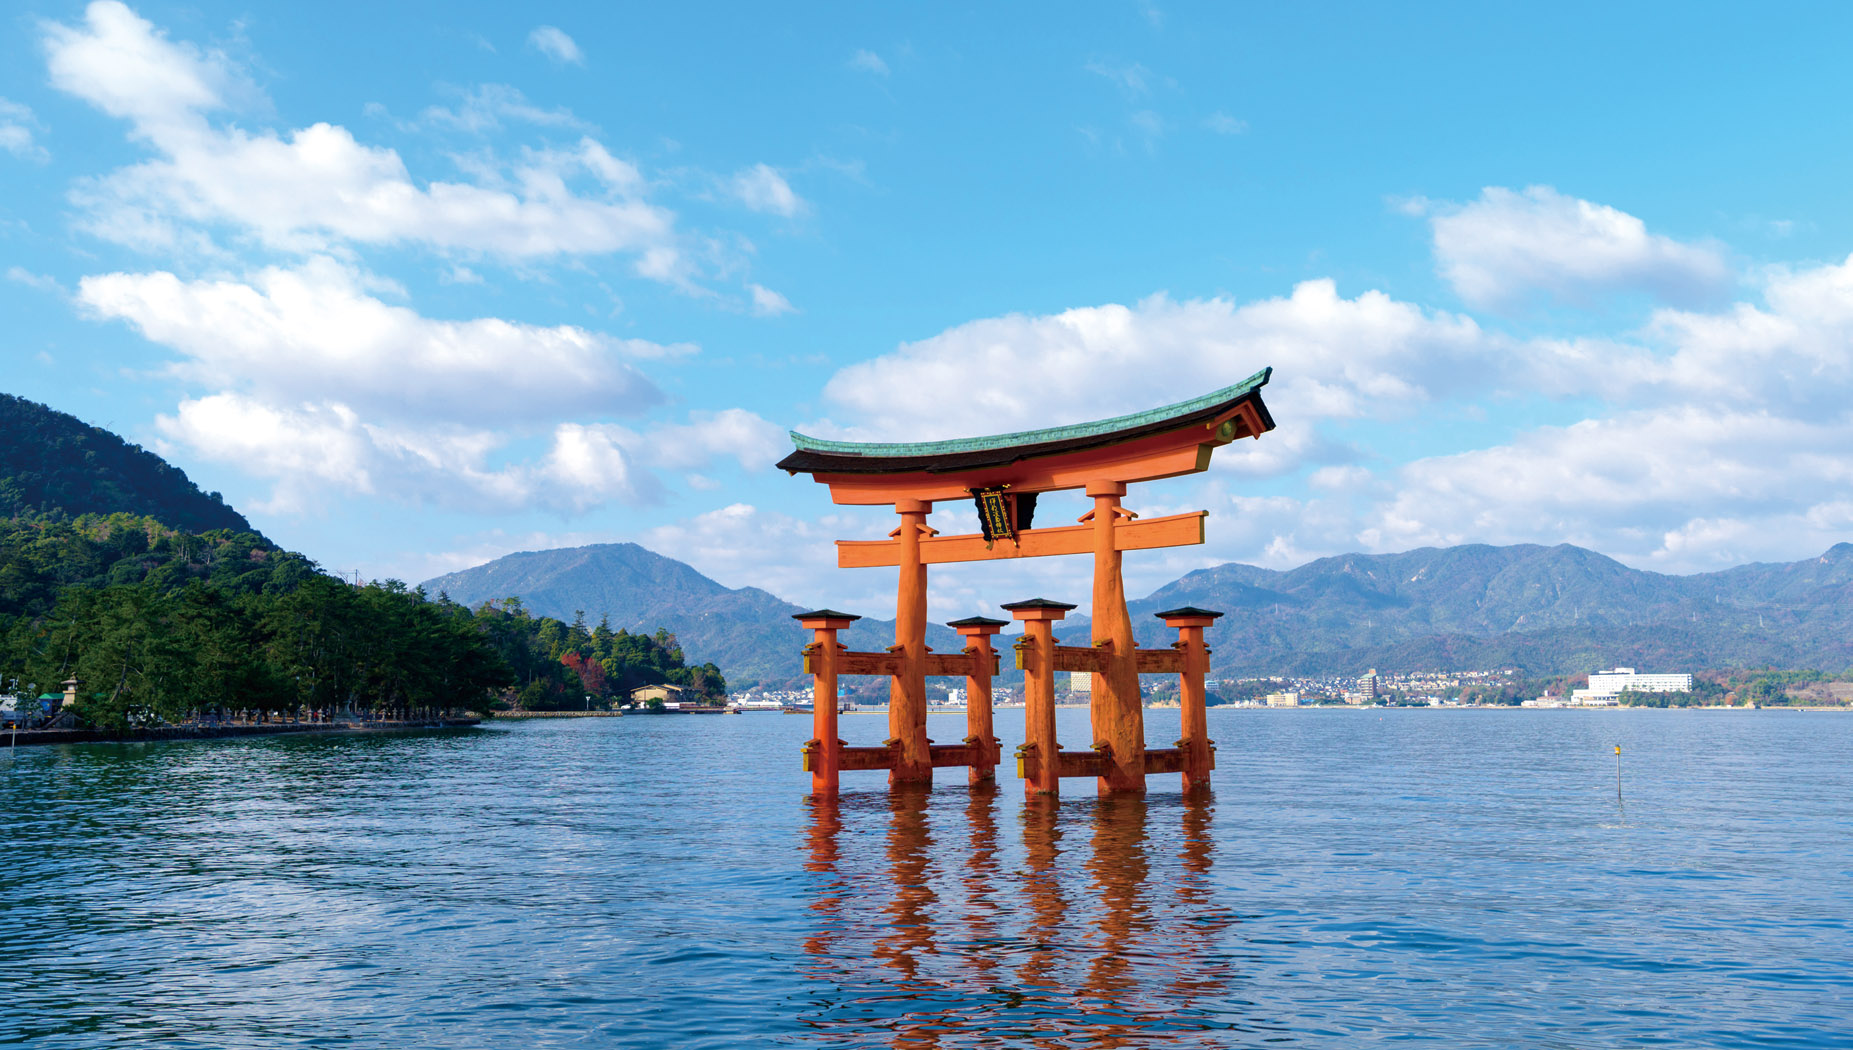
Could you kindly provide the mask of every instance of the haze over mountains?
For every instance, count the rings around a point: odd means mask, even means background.
[[[1183,604],[1226,612],[1210,634],[1217,674],[1356,674],[1360,671],[1516,667],[1533,674],[1565,674],[1618,664],[1671,669],[1772,665],[1840,670],[1853,665],[1853,544],[1838,544],[1817,558],[1782,564],[1755,564],[1688,577],[1635,570],[1597,553],[1570,545],[1460,546],[1382,555],[1348,554],[1281,571],[1231,563],[1191,573],[1130,605],[1142,645],[1167,645],[1172,639],[1151,613]],[[799,607],[755,588],[729,589],[690,568],[631,543],[516,554],[424,584],[467,603],[519,594],[536,613],[571,619],[577,609],[635,631],[664,626],[676,632],[692,659],[712,659],[736,682],[791,680],[804,633],[789,618]],[[845,641],[854,649],[881,649],[892,641],[892,621],[863,620]],[[1071,643],[1087,639],[1086,619],[1065,620],[1056,633]],[[928,643],[942,652],[957,646],[953,634],[942,629]]]
[[[790,617],[805,609],[754,587],[727,588],[679,561],[655,553],[631,542],[512,554],[480,566],[425,581],[424,588],[434,596],[441,591],[467,606],[518,595],[531,612],[570,621],[582,610],[591,624],[606,616],[612,628],[649,634],[662,627],[674,633],[691,660],[716,662],[734,685],[797,679],[800,648],[810,637]],[[880,650],[893,642],[893,620],[864,619],[839,637],[854,650]],[[928,644],[938,651],[957,651],[957,634],[944,627],[929,627]]]

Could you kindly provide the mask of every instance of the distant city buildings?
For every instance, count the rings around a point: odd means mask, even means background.
[[[1264,701],[1268,707],[1300,707],[1301,695],[1298,691],[1284,691],[1265,694]]]

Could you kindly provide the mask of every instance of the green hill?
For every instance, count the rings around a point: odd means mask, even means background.
[[[122,513],[151,518],[174,529],[196,534],[221,529],[254,532],[249,522],[214,493],[202,492],[184,473],[155,454],[67,414],[16,396],[0,394],[0,518]]]

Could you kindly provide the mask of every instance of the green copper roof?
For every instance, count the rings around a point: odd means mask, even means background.
[[[1271,368],[1266,368],[1243,381],[1184,402],[1100,421],[982,437],[914,443],[864,443],[818,439],[792,431],[790,437],[798,451],[879,457],[932,456],[987,451],[996,449],[1088,438],[1155,423],[1212,407],[1254,391],[1267,383],[1271,375]]]

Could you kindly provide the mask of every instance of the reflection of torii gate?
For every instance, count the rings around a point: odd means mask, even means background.
[[[1214,448],[1275,427],[1258,393],[1272,372],[1266,369],[1244,382],[1178,405],[1092,423],[974,439],[898,444],[835,442],[791,434],[797,449],[777,465],[829,485],[834,503],[893,506],[902,523],[887,541],[838,541],[840,567],[898,566],[896,644],[885,652],[847,652],[835,636],[859,617],[824,609],[796,616],[813,634],[804,666],[814,677],[815,738],[805,745],[805,764],[817,793],[834,794],[841,770],[889,770],[891,784],[930,783],[934,766],[968,766],[973,783],[991,779],[1001,755],[992,728],[991,677],[998,671],[991,639],[1008,621],[975,617],[950,623],[968,642],[960,654],[932,654],[925,645],[927,564],[1093,552],[1092,647],[1056,646],[1051,625],[1076,606],[1039,599],[1002,606],[1026,624],[1016,657],[1025,674],[1026,738],[1018,763],[1029,792],[1054,795],[1063,776],[1094,776],[1101,793],[1144,790],[1146,773],[1181,772],[1186,787],[1206,785],[1214,762],[1204,716],[1204,679],[1209,665],[1203,630],[1222,614],[1188,607],[1157,614],[1180,633],[1172,649],[1137,650],[1120,574],[1122,552],[1203,543],[1204,511],[1140,521],[1120,504],[1129,484],[1204,471]],[[837,678],[843,674],[890,676],[889,739],[881,747],[849,747],[837,737]],[[1182,738],[1176,748],[1146,749],[1138,674],[1175,672],[1181,676]],[[1062,670],[1094,674],[1089,704],[1094,741],[1091,751],[1061,752],[1055,738],[1054,674]],[[926,676],[966,676],[968,735],[961,745],[935,745],[926,738]],[[1030,528],[1038,493],[1078,488],[1095,500],[1077,527]],[[975,500],[983,533],[943,537],[925,523],[935,501]]]

